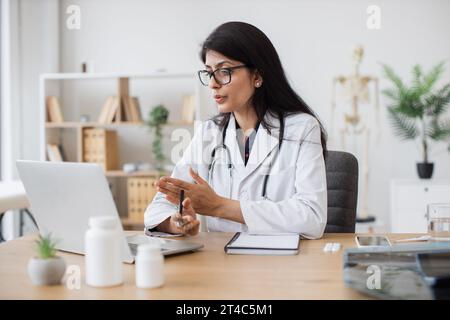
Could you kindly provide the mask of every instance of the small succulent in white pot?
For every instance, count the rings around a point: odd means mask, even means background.
[[[66,264],[62,257],[56,256],[56,241],[52,239],[51,234],[45,236],[39,235],[39,238],[36,242],[37,256],[30,258],[28,265],[28,274],[33,284],[38,285],[56,285],[61,284],[61,281],[65,273],[66,268]]]

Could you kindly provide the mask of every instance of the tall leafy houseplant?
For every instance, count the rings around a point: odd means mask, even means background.
[[[411,85],[406,85],[389,65],[383,65],[384,74],[388,80],[393,84],[392,88],[385,89],[381,92],[392,101],[388,108],[388,114],[395,133],[399,137],[403,140],[419,140],[422,153],[422,163],[417,163],[417,167],[420,178],[431,178],[434,164],[429,162],[430,142],[444,141],[448,143],[448,149],[450,153],[450,120],[441,118],[446,112],[450,103],[450,83],[446,84],[439,88],[435,88],[437,82],[442,76],[444,69],[444,63],[442,62],[433,67],[429,72],[424,72],[420,65],[415,65],[412,69],[413,76]]]
[[[162,105],[158,105],[150,110],[148,119],[147,124],[154,133],[152,148],[153,152],[156,162],[156,169],[159,171],[163,171],[164,164],[165,158],[162,148],[162,125],[166,123],[169,115],[169,111]]]

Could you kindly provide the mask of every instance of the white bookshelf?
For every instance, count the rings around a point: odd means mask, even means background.
[[[135,79],[162,80],[167,80],[174,79],[192,81],[192,92],[196,97],[196,114],[195,119],[200,119],[201,110],[200,105],[201,87],[195,73],[177,73],[155,72],[153,73],[140,74],[134,73],[46,73],[40,75],[39,91],[40,95],[39,103],[40,117],[39,121],[40,125],[40,160],[46,160],[46,130],[50,128],[78,128],[79,126],[86,127],[104,127],[117,128],[143,125],[143,123],[122,123],[100,124],[93,122],[87,123],[79,123],[76,119],[72,119],[66,123],[46,123],[46,111],[45,98],[49,95],[48,90],[50,83],[57,86],[62,82],[66,80],[108,80],[117,80],[121,78]],[[189,124],[173,121],[166,124],[170,126],[185,126]],[[100,108],[101,106],[97,105],[92,107]],[[59,88],[55,91],[60,92]]]
[[[94,116],[87,122],[80,122],[79,116],[81,107],[92,112],[94,115],[99,112],[102,106],[98,101],[106,99],[107,95],[104,90],[97,94],[103,97],[93,96],[97,93],[95,87],[97,81],[102,83],[100,90],[110,86],[109,93],[117,93],[117,86],[119,79],[127,78],[129,82],[130,95],[139,97],[141,107],[147,105],[148,109],[155,105],[154,100],[151,104],[141,98],[140,94],[134,92],[135,81],[139,82],[141,88],[146,86],[142,83],[153,83],[148,85],[150,93],[145,92],[147,96],[155,94],[173,97],[179,95],[180,101],[185,94],[195,94],[195,119],[199,119],[200,111],[200,98],[202,87],[198,80],[196,73],[176,73],[157,72],[144,74],[118,73],[49,73],[41,75],[39,84],[40,100],[39,104],[40,112],[40,160],[46,160],[46,143],[54,143],[63,144],[65,148],[64,152],[68,161],[82,162],[83,128],[104,128],[116,130],[119,136],[140,136],[141,142],[132,147],[127,145],[127,155],[136,153],[136,162],[144,160],[139,158],[139,152],[146,148],[151,152],[150,141],[146,141],[145,134],[150,139],[149,128],[145,126],[146,114],[142,109],[143,122],[116,122],[105,124],[99,124]],[[131,226],[139,226],[138,222],[129,220],[126,215],[127,211],[126,198],[126,178],[133,177],[156,177],[160,174],[155,170],[127,173],[120,170],[105,171],[106,177],[118,184],[122,183],[120,194],[116,202],[124,224]],[[59,96],[62,108],[65,122],[55,123],[46,121],[46,98],[50,95]],[[183,122],[175,117],[181,113],[167,105],[170,112],[169,121],[165,126],[165,130],[170,130],[174,128],[183,127],[193,131],[194,124]],[[80,101],[87,101],[78,99],[85,94],[90,96],[96,103],[72,103],[68,107],[65,103],[66,93]],[[170,83],[174,81],[178,84],[173,88],[169,85],[159,86],[164,92],[151,91],[155,83]],[[75,88],[81,87],[88,90],[69,91],[72,83]],[[183,92],[176,92],[179,87],[188,88]],[[132,162],[120,160],[120,168],[124,162]],[[117,182],[117,180],[125,180],[125,183]],[[82,84],[89,81],[88,87]],[[121,141],[118,148],[121,149]]]

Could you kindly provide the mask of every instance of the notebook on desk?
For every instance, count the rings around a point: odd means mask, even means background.
[[[237,232],[233,237],[226,245],[224,249],[227,254],[243,254],[266,255],[294,255],[298,254],[300,246],[300,236],[297,234],[253,234]]]

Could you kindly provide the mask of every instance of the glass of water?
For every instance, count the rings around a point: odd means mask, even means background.
[[[428,204],[427,208],[428,226],[428,232],[431,237],[431,240],[438,241],[450,241],[450,203],[435,203],[431,204]]]

